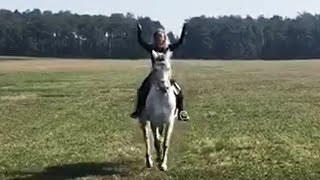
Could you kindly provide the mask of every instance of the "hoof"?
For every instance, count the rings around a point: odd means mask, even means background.
[[[147,168],[152,168],[153,167],[153,163],[151,162],[147,162],[146,164]]]
[[[164,165],[164,164],[160,166],[160,170],[163,171],[167,171],[167,165]]]

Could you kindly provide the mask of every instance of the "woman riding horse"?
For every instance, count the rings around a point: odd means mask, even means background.
[[[138,31],[138,41],[141,46],[149,53],[152,54],[152,50],[156,51],[157,52],[165,52],[169,49],[171,51],[173,51],[177,49],[183,42],[184,37],[186,33],[186,24],[184,24],[179,41],[175,43],[171,44],[170,43],[169,39],[166,33],[163,29],[158,29],[153,35],[153,40],[151,44],[146,43],[142,38],[141,33],[142,33],[142,29],[140,24],[137,25]],[[151,87],[150,79],[151,75],[151,73],[149,73],[149,74],[143,82],[141,86],[138,90],[138,95],[136,109],[131,115],[132,118],[136,119],[140,114],[144,108],[146,99]],[[182,92],[182,91],[179,86],[175,80],[171,79],[171,84],[175,85],[179,90],[177,94],[176,95],[177,106],[178,112],[178,119],[181,120],[185,121],[189,120],[189,116],[187,112],[184,108],[184,98]],[[151,56],[152,64],[153,67],[154,61],[153,56]]]

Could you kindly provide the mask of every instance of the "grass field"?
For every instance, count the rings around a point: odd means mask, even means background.
[[[183,85],[188,110],[192,119],[188,123],[176,121],[169,153],[169,172],[160,172],[155,168],[146,170],[144,162],[145,152],[142,134],[136,121],[128,117],[135,103],[136,89],[148,72],[150,66],[148,61],[55,60],[51,59],[41,60],[16,60],[6,61],[2,59],[0,63],[0,179],[14,178],[27,180],[32,179],[214,179],[218,180],[235,179],[304,179],[320,179],[320,61],[282,61],[278,62],[246,61],[215,62],[201,61],[174,61],[174,77]]]

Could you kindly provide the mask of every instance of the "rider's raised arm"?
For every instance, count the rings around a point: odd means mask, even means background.
[[[138,33],[138,41],[141,46],[148,52],[151,53],[152,49],[152,46],[146,42],[145,41],[142,37],[142,32],[140,24],[137,25]]]
[[[185,35],[186,35],[186,24],[184,24],[183,27],[180,37],[180,39],[178,40],[179,41],[169,45],[170,50],[173,51],[176,49],[183,43]]]

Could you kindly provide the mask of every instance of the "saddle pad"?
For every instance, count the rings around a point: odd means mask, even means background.
[[[174,88],[174,92],[177,96],[180,92],[181,90],[181,87],[175,82],[172,84]]]

